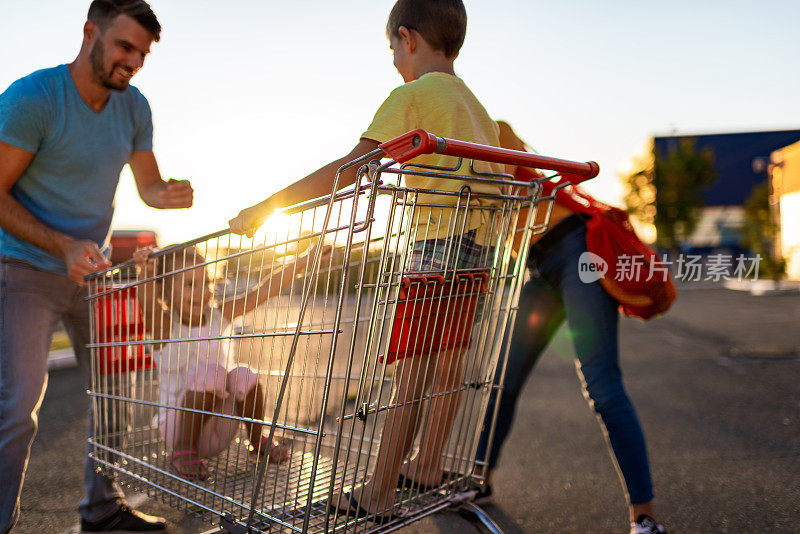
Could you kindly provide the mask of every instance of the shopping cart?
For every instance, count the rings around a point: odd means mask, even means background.
[[[437,137],[417,129],[342,167],[337,174],[356,168],[356,184],[323,198],[294,206],[269,220],[252,240],[222,231],[154,252],[133,279],[130,262],[88,276],[93,356],[90,393],[97,414],[91,455],[100,470],[131,487],[198,515],[231,532],[388,532],[473,497],[481,477],[473,474],[477,447],[497,366],[502,364],[507,349],[506,330],[513,322],[531,236],[546,230],[553,199],[541,197],[541,181],[517,182],[509,174],[485,172],[488,162],[556,171],[562,188],[598,174],[596,163],[579,163]],[[382,434],[404,409],[418,414],[404,435],[414,436],[413,449],[434,447],[444,476],[432,486],[411,483],[392,491],[390,505],[371,515],[335,508],[335,496],[363,483],[386,466],[378,464]],[[188,401],[200,375],[206,384],[245,384],[247,372],[258,373],[260,403],[225,392]],[[174,456],[178,446],[197,445],[211,423],[230,432],[213,455]],[[420,156],[435,153],[453,156],[453,167],[434,167],[418,163]],[[441,190],[406,186],[413,177],[437,178]],[[446,238],[423,241],[433,222]],[[475,240],[477,254],[464,247],[465,238]],[[278,453],[259,455],[259,447],[270,449],[275,442]],[[403,383],[411,394],[397,393]]]

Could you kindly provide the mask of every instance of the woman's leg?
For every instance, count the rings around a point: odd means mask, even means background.
[[[540,355],[564,319],[563,307],[559,296],[540,278],[532,272],[532,278],[522,288],[518,306],[518,310],[513,328],[505,374],[505,379],[501,389],[497,389],[501,384],[502,362],[499,362],[495,377],[495,388],[491,392],[477,454],[478,461],[487,461],[485,475],[488,481],[492,469],[496,467],[502,447],[511,429],[520,392]],[[487,447],[498,396],[500,399],[491,450],[487,451]]]
[[[584,394],[598,416],[607,436],[628,494],[632,514],[639,512],[652,516],[652,506],[653,492],[644,436],[637,414],[624,388],[619,363],[618,336],[618,304],[602,287],[599,282],[585,283],[578,277],[578,260],[581,250],[585,252],[585,240],[583,232],[577,232],[569,235],[578,242],[563,254],[563,261],[553,263],[559,267],[546,271],[547,276],[560,291],[578,359],[576,366],[583,385]]]

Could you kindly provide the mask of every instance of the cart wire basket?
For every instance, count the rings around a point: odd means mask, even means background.
[[[477,443],[487,417],[486,410],[496,371],[505,361],[508,327],[513,323],[531,236],[546,231],[554,196],[541,197],[541,180],[559,177],[559,189],[597,175],[598,166],[437,137],[417,129],[340,168],[331,195],[287,208],[267,221],[252,239],[225,230],[151,252],[87,277],[92,322],[90,395],[96,415],[90,454],[99,469],[130,487],[200,516],[232,533],[388,532],[474,496],[481,477],[475,474]],[[555,171],[532,182],[516,181],[503,164]],[[450,168],[427,165],[426,154],[453,156]],[[349,169],[357,170],[355,184],[338,191],[340,176]],[[378,503],[378,511],[367,512],[358,502]],[[424,484],[415,482],[433,471],[437,480]]]

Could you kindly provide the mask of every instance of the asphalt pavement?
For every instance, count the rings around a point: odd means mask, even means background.
[[[753,296],[743,292],[720,289],[683,290],[668,316],[646,323],[624,319],[621,326],[622,364],[627,389],[636,406],[646,433],[655,487],[657,513],[671,533],[705,533],[800,532],[800,295]],[[580,392],[569,339],[562,328],[527,385],[495,479],[495,501],[484,509],[508,532],[552,533],[571,532],[623,533],[628,531],[624,494],[598,423]],[[76,506],[82,495],[82,476],[87,424],[85,386],[77,367],[62,366],[51,371],[22,497],[22,517],[14,533],[77,532]],[[198,533],[211,527],[148,497],[130,495],[130,501],[144,511],[168,516],[173,534]],[[400,531],[407,534],[481,532],[454,510],[434,515]]]

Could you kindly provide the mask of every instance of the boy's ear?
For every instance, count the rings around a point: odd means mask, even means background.
[[[400,26],[398,29],[398,32],[401,38],[401,46],[406,46],[409,53],[413,53],[417,47],[417,41],[418,35],[416,31],[408,29],[404,26]]]

